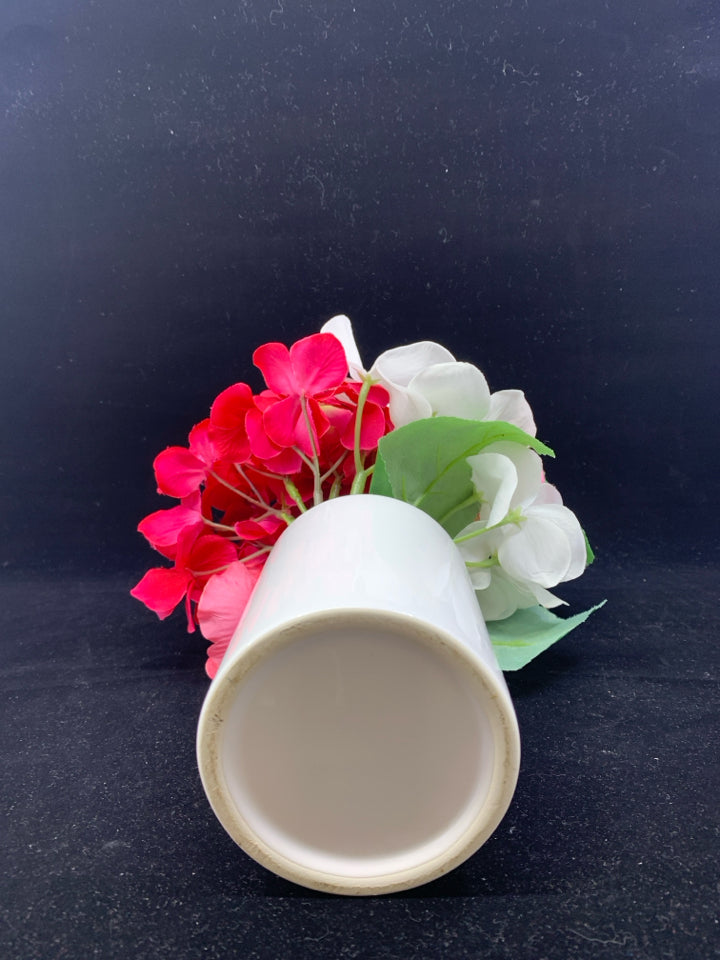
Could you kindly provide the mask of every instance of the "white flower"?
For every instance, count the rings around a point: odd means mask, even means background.
[[[580,576],[586,566],[586,549],[584,535],[575,514],[563,505],[557,489],[543,480],[540,458],[532,451],[517,444],[496,443],[482,453],[469,458],[474,486],[481,499],[479,517],[456,536],[456,542],[467,564],[485,620],[502,619],[520,609],[537,604],[550,608],[564,602],[547,589]]]
[[[519,427],[534,437],[536,430],[531,409],[521,391],[507,390],[491,394],[484,376],[473,364],[457,361],[445,347],[430,341],[423,341],[391,349],[382,353],[368,372],[364,369],[355,341],[350,320],[343,314],[326,321],[321,330],[336,336],[343,345],[351,378],[359,380],[368,375],[387,389],[390,395],[389,414],[396,428],[411,422],[433,416],[450,416],[474,420],[503,420]]]

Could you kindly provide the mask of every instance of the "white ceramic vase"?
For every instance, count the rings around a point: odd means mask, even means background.
[[[497,663],[461,556],[449,536],[431,517],[404,502],[370,495],[340,497],[313,508],[293,522],[276,543],[203,706],[197,742],[200,776],[212,807],[227,832],[250,856],[277,874],[306,887],[341,894],[375,894],[411,888],[446,873],[472,855],[494,831],[509,806],[517,780],[520,751],[517,722],[506,684]]]

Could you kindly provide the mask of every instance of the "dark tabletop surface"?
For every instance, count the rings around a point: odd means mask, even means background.
[[[0,956],[12,960],[91,957],[396,958],[708,958],[720,956],[717,437],[720,275],[720,14],[711,0],[360,2],[297,0],[5,0],[0,7],[0,424],[0,607],[3,625],[0,676]],[[364,899],[325,897],[276,878],[251,861],[226,837],[205,800],[194,761],[194,730],[205,689],[204,644],[175,617],[161,623],[127,594],[154,559],[135,529],[141,516],[164,505],[155,494],[151,459],[167,444],[181,444],[219,390],[239,379],[259,385],[250,354],[265,339],[292,342],[340,311],[352,316],[364,357],[410,340],[434,338],[483,369],[493,389],[524,388],[556,460],[547,469],[589,532],[598,559],[583,578],[562,590],[573,612],[608,598],[587,624],[509,680],[522,732],[523,762],[515,800],[495,835],[451,875],[408,893]]]

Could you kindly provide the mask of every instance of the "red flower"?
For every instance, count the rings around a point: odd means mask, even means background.
[[[211,641],[205,670],[210,677],[214,677],[251,596],[260,573],[260,568],[250,568],[240,561],[236,561],[228,566],[226,570],[211,577],[205,587],[198,603],[197,616],[201,632],[206,639]]]
[[[388,407],[390,398],[388,392],[382,387],[378,385],[373,385],[368,392],[362,412],[360,439],[360,449],[364,451],[375,450],[380,439],[393,428],[389,417]],[[354,449],[358,399],[362,384],[357,382],[347,381],[344,385],[342,393],[348,397],[348,405],[351,412],[351,416],[342,433],[341,440],[344,447],[349,450]]]
[[[148,571],[130,593],[163,619],[167,618],[185,597],[189,632],[194,632],[194,626],[190,602],[197,601],[203,586],[211,575],[226,567],[237,559],[237,550],[230,541],[220,536],[204,533],[202,523],[183,529],[178,538],[174,568],[154,568]]]
[[[209,435],[210,421],[206,419],[193,428],[189,436],[189,448],[177,446],[167,448],[155,458],[154,467],[159,493],[181,498],[185,497],[197,491],[205,480],[216,454],[216,450]]]
[[[244,383],[236,383],[220,393],[212,405],[210,413],[210,437],[216,445],[221,457],[236,462],[244,462],[249,459],[251,452],[246,427],[246,415],[254,409],[254,399],[250,387]]]
[[[328,421],[321,408],[319,401],[331,397],[343,383],[347,369],[345,354],[340,342],[331,334],[316,334],[296,342],[290,349],[279,343],[268,343],[258,348],[253,355],[253,361],[263,374],[267,385],[275,399],[265,393],[265,401],[270,401],[264,410],[263,423],[268,439],[280,448],[297,447],[310,458],[318,451],[319,439],[328,428]]]
[[[153,548],[170,559],[174,559],[177,551],[177,543],[180,535],[185,528],[202,523],[202,515],[200,511],[200,492],[196,492],[182,500],[181,504],[172,508],[154,512],[143,519],[137,529],[144,535]]]
[[[138,528],[154,548],[174,563],[172,567],[150,569],[130,593],[164,620],[184,598],[189,631],[194,631],[196,617],[205,636],[212,641],[207,670],[213,676],[268,555],[290,520],[321,499],[350,492],[359,468],[367,480],[379,439],[392,428],[388,412],[389,396],[383,387],[346,380],[347,363],[342,343],[331,334],[321,333],[302,339],[289,348],[279,343],[268,343],[256,349],[253,360],[266,378],[267,389],[254,396],[248,384],[236,383],[220,393],[211,406],[210,417],[192,428],[187,447],[168,447],[153,462],[159,492],[181,499],[177,506],[145,516]],[[365,398],[357,445],[355,435],[361,389]]]

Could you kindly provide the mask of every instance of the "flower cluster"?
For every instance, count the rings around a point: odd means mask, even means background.
[[[131,593],[164,619],[184,600],[189,631],[198,626],[209,643],[207,673],[214,676],[274,543],[296,516],[328,498],[371,491],[404,498],[410,488],[420,492],[411,502],[425,510],[423,482],[429,490],[441,477],[432,475],[445,456],[442,481],[456,499],[445,515],[436,517],[453,537],[466,562],[484,619],[497,622],[532,607],[544,613],[540,624],[557,638],[563,633],[547,623],[545,610],[564,602],[549,590],[583,573],[589,553],[580,523],[545,477],[539,453],[552,453],[536,437],[534,417],[524,394],[517,389],[491,393],[482,372],[434,342],[420,342],[385,351],[367,371],[362,364],[348,317],[336,316],[319,332],[288,347],[275,342],[257,348],[253,358],[268,387],[256,395],[245,382],[230,386],[215,399],[208,418],[191,429],[187,447],[168,447],[153,463],[159,492],[178,499],[177,506],[148,515],[138,527],[153,547],[174,564],[149,570]],[[375,489],[373,472],[377,457],[383,457],[385,482],[393,475],[393,450],[399,451],[395,466],[412,474],[396,475],[396,486]],[[474,440],[468,453],[467,424],[472,426]],[[439,425],[446,450],[438,450]]]
[[[379,439],[393,427],[388,411],[389,395],[380,385],[348,379],[348,364],[341,343],[331,333],[319,333],[296,342],[290,349],[279,343],[268,343],[256,349],[253,359],[268,387],[256,395],[246,383],[236,383],[222,392],[211,405],[210,416],[191,429],[186,447],[168,447],[153,461],[158,492],[180,500],[176,506],[150,514],[138,527],[154,549],[173,562],[173,566],[151,568],[131,592],[163,620],[184,600],[189,631],[198,623],[205,638],[211,641],[207,670],[213,677],[273,544],[293,519],[317,503],[336,496],[366,490]]]
[[[466,458],[471,468],[478,510],[476,519],[455,537],[468,568],[484,618],[491,621],[507,618],[517,610],[537,605],[550,609],[564,603],[547,589],[580,576],[586,566],[587,552],[584,534],[575,515],[564,505],[557,489],[545,481],[540,455],[522,444],[499,441],[485,448],[482,453]],[[491,394],[483,373],[470,363],[458,362],[447,349],[433,342],[420,342],[386,351],[375,362],[368,375],[363,369],[348,317],[338,315],[326,323],[322,329],[335,334],[346,349],[351,377],[369,377],[389,390],[389,409],[395,428],[432,417],[448,416],[477,421],[502,421],[519,427],[531,438],[537,434],[532,410],[521,390],[504,390]]]

